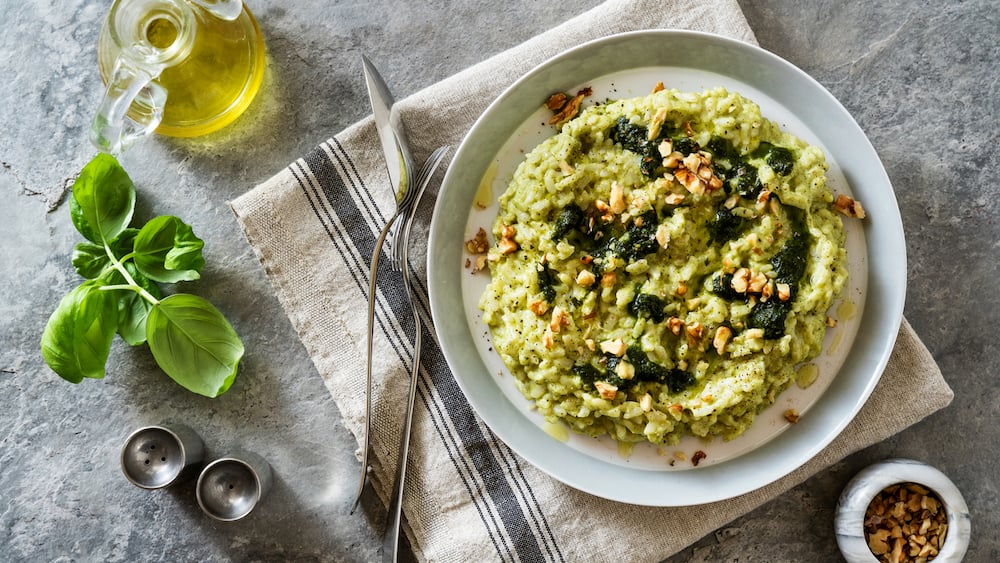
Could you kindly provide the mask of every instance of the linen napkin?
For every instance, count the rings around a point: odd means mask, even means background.
[[[953,396],[929,353],[904,320],[894,352],[878,387],[853,423],[821,453],[793,473],[765,487],[733,499],[700,506],[656,509],[604,500],[569,488],[530,465],[499,440],[472,411],[447,367],[431,329],[426,329],[404,506],[405,529],[416,557],[429,561],[569,561],[584,560],[653,561],[666,558],[715,529],[771,499],[847,455],[886,438],[948,404]],[[364,429],[365,309],[370,259],[376,235],[392,210],[391,192],[372,119],[368,118],[340,133],[230,204],[266,271],[285,310],[339,408],[346,427],[360,438]],[[598,37],[637,29],[680,28],[712,32],[751,42],[756,42],[735,0],[609,1],[543,34],[398,102],[403,119],[412,133],[411,143],[417,159],[425,158],[437,145],[455,146],[491,100],[524,73],[558,52]],[[377,309],[372,482],[377,494],[386,501],[393,473],[412,348],[413,325],[399,275],[385,266],[381,271]],[[434,195],[428,191],[414,225],[411,265],[417,275],[418,305],[425,328],[431,321],[426,293],[423,251]]]

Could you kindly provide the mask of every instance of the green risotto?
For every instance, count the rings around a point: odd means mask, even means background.
[[[592,436],[607,434],[620,441],[676,444],[683,435],[737,437],[794,380],[796,366],[820,354],[829,308],[847,281],[845,234],[824,177],[827,167],[822,151],[779,129],[778,125],[762,117],[756,103],[718,87],[700,94],[665,90],[643,97],[588,107],[525,157],[502,196],[488,256],[491,282],[479,302],[495,348],[516,379],[517,386],[547,419]]]

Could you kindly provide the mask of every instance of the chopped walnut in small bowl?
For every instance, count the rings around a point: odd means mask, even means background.
[[[943,473],[929,465],[914,460],[894,459],[872,465],[858,473],[847,485],[839,500],[835,521],[835,532],[841,552],[849,563],[869,562],[924,563],[931,561],[960,561],[967,550],[971,527],[968,508],[959,490]]]

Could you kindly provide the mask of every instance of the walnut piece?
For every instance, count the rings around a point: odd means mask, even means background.
[[[626,346],[624,342],[621,338],[618,338],[613,340],[607,340],[600,343],[600,348],[602,352],[614,355],[620,357],[626,352]]]
[[[487,239],[487,233],[483,228],[479,228],[474,237],[465,243],[466,249],[470,254],[483,254],[487,252],[489,247],[489,243]]]
[[[848,217],[860,219],[864,219],[866,217],[866,213],[861,203],[846,195],[840,193],[837,197],[834,203],[834,209]]]
[[[502,237],[498,243],[498,247],[502,254],[510,254],[518,250],[519,247],[514,238],[516,234],[516,229],[512,226],[503,226],[501,233]]]
[[[719,355],[722,355],[729,340],[732,335],[732,331],[729,327],[723,326],[719,326],[716,331],[713,341],[713,346]]]
[[[603,399],[612,400],[616,397],[618,388],[616,386],[603,381],[598,381],[594,384],[600,395]]]

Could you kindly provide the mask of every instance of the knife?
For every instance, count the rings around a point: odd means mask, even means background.
[[[376,128],[380,141],[395,199],[395,210],[382,229],[376,242],[371,261],[368,301],[366,392],[365,397],[366,422],[362,450],[361,474],[355,499],[350,510],[352,514],[357,508],[366,485],[369,463],[371,420],[372,358],[376,292],[379,261],[387,234],[395,221],[407,214],[416,194],[414,190],[409,189],[412,183],[413,160],[406,141],[405,133],[398,111],[393,110],[393,99],[383,79],[369,59],[362,54],[363,69]]]
[[[410,190],[413,172],[413,158],[408,146],[405,130],[398,109],[394,108],[394,100],[386,84],[375,66],[365,55],[361,55],[365,79],[377,132],[380,140],[390,180],[396,199],[397,205],[401,204]]]

